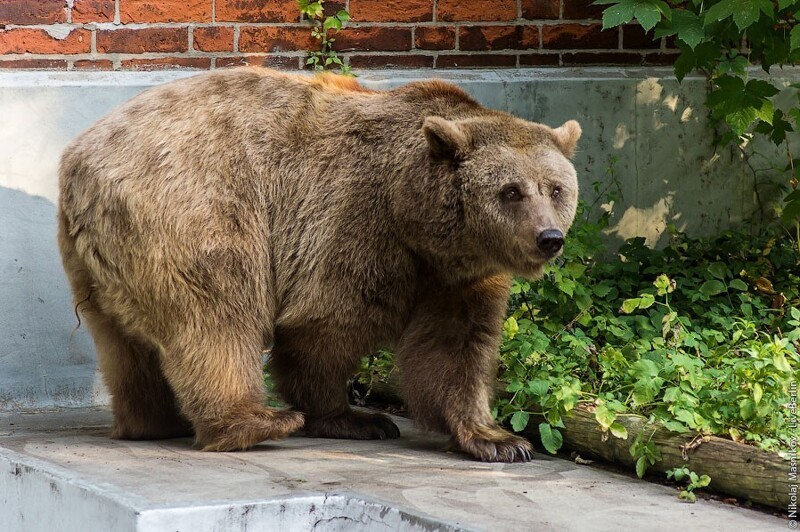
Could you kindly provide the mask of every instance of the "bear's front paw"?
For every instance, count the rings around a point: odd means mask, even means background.
[[[522,462],[529,461],[533,458],[534,452],[532,444],[526,439],[512,434],[496,426],[478,426],[464,429],[454,435],[456,442],[463,451],[477,459],[486,462]]]

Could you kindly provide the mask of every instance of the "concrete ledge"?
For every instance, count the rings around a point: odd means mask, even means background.
[[[266,442],[244,453],[203,453],[192,449],[189,439],[154,442],[112,441],[107,436],[110,415],[106,410],[95,409],[33,414],[0,414],[0,505],[3,509],[3,530],[34,532],[103,532],[210,531],[377,530],[501,530],[505,531],[622,530],[777,530],[786,523],[776,517],[703,499],[692,505],[679,502],[675,489],[541,455],[528,464],[482,464],[455,453],[442,452],[447,438],[416,432],[405,418],[394,418],[404,436],[392,441],[358,441],[292,438],[279,442]]]
[[[116,489],[113,485],[77,475],[70,469],[0,448],[0,475],[12,481],[0,482],[0,500],[3,504],[5,530],[11,531],[140,532],[182,531],[193,532],[246,530],[250,531],[325,530],[395,530],[448,532],[468,529],[416,512],[347,492],[298,493],[276,498],[228,501],[200,501],[196,503],[154,505],[147,501]],[[176,483],[176,491],[183,488]]]

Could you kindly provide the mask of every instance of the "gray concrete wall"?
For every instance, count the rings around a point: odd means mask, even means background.
[[[703,103],[705,94],[704,79],[692,78],[678,86],[669,70],[609,69],[572,70],[446,71],[368,72],[361,79],[369,87],[388,88],[419,78],[435,76],[454,80],[486,105],[553,126],[577,118],[585,128],[576,160],[585,199],[594,201],[592,182],[619,192],[621,199],[608,238],[646,237],[650,244],[657,244],[664,236],[668,222],[693,234],[708,234],[751,217],[757,206],[752,190],[752,178],[734,150],[715,151]],[[0,410],[24,409],[101,404],[108,400],[96,372],[93,348],[85,327],[78,328],[55,242],[55,204],[57,200],[57,166],[61,150],[75,136],[113,108],[148,87],[191,74],[184,73],[144,73],[14,72],[0,74],[0,301]]]

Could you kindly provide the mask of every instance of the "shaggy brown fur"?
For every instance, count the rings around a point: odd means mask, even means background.
[[[366,439],[399,437],[399,430],[386,416],[354,412],[348,405],[345,386],[361,357],[380,347],[395,347],[408,407],[422,427],[449,432],[464,451],[482,460],[515,461],[531,457],[530,443],[497,427],[489,413],[498,347],[511,274],[535,276],[558,249],[544,250],[536,241],[547,228],[567,232],[573,218],[578,194],[574,168],[569,162],[581,130],[575,121],[554,129],[483,108],[457,87],[438,81],[415,83],[387,92],[366,90],[350,79],[288,75],[262,69],[242,69],[204,74],[146,91],[94,125],[68,147],[62,159],[59,236],[64,265],[96,343],[102,371],[113,398],[114,438],[156,439],[193,433],[205,450],[244,450],[263,440],[280,438],[303,427],[310,436]],[[260,353],[272,343],[271,365],[278,391],[294,409],[276,410],[264,406]]]

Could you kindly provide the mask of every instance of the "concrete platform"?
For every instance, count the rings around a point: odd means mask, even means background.
[[[673,489],[540,454],[528,464],[485,464],[472,461],[460,454],[443,452],[447,439],[414,431],[408,419],[396,418],[403,437],[392,441],[346,441],[294,437],[280,442],[266,443],[244,453],[204,453],[194,450],[189,439],[154,442],[113,441],[107,437],[111,413],[100,408],[32,414],[0,413],[0,529],[8,532],[49,531],[75,532],[170,531],[203,532],[209,531],[380,530],[492,530],[505,531],[732,530],[763,531],[784,529],[786,525],[780,518],[712,501],[699,501],[694,505],[679,502]]]

